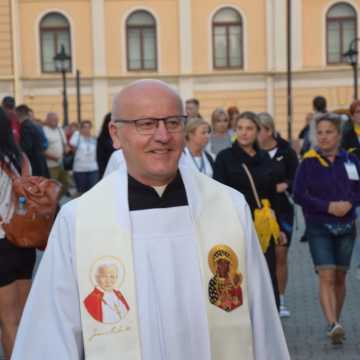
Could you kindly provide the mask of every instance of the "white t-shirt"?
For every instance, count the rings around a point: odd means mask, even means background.
[[[97,139],[93,137],[88,138],[84,137],[77,131],[72,135],[70,141],[70,145],[76,148],[73,170],[75,172],[85,172],[96,171],[98,170],[98,166],[96,158],[96,153]]]
[[[205,154],[204,150],[201,156],[200,157],[194,156],[193,157],[190,151],[186,146],[184,152],[187,159],[187,162],[192,168],[196,169],[206,175],[210,177],[214,176],[213,175],[213,169],[210,162]]]
[[[56,157],[59,159],[58,161],[47,159],[47,167],[52,168],[59,166],[63,157],[64,151],[64,146],[66,142],[65,136],[63,130],[59,127],[54,129],[45,125],[43,129],[48,142],[48,147],[46,151],[46,154]]]

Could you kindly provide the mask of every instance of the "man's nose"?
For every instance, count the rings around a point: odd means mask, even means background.
[[[168,130],[166,128],[164,120],[160,120],[157,125],[158,125],[156,129],[155,130],[154,136],[154,140],[162,142],[168,142],[170,138],[170,134]]]

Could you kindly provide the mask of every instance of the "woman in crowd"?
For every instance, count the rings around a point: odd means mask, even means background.
[[[298,160],[297,155],[288,142],[280,137],[276,132],[274,121],[271,115],[267,113],[258,114],[260,122],[260,131],[258,135],[258,139],[260,147],[267,152],[272,160],[274,182],[276,182],[276,193],[273,198],[272,207],[275,212],[282,232],[286,234],[287,242],[284,244],[276,246],[276,268],[280,299],[280,317],[287,317],[291,315],[285,304],[284,294],[286,289],[288,274],[288,269],[287,262],[289,246],[291,242],[294,216],[294,209],[289,197],[289,193],[291,193],[291,188],[298,164]]]
[[[223,149],[231,147],[232,142],[231,140],[231,136],[229,132],[229,119],[225,111],[221,108],[218,108],[213,111],[211,118],[212,130],[211,136],[210,134],[209,148],[208,148],[212,155],[216,156]]]
[[[236,140],[231,147],[224,150],[219,153],[216,159],[214,169],[214,179],[215,179],[241,192],[245,197],[253,215],[258,206],[249,177],[242,164],[246,166],[251,175],[260,199],[269,199],[271,204],[276,193],[276,185],[273,177],[271,160],[267,152],[260,149],[257,143],[257,137],[260,130],[259,118],[255,113],[249,112],[244,112],[236,119]],[[279,301],[278,288],[276,274],[276,265],[275,242],[272,238],[270,244],[265,254],[265,257],[267,262],[273,286],[276,302],[279,308]]]
[[[96,156],[99,169],[99,177],[102,178],[104,174],[107,164],[111,155],[115,149],[112,142],[109,132],[108,126],[111,119],[111,113],[107,113],[103,121],[102,127],[97,141]]]
[[[12,184],[11,180],[4,170],[5,166],[9,167],[14,173],[20,173],[22,162],[22,154],[16,144],[13,136],[10,121],[1,107],[0,109],[0,326],[1,340],[6,359],[10,359],[11,354],[15,339],[17,329],[25,302],[31,286],[31,279],[36,257],[35,249],[19,248],[14,246],[6,239],[6,235],[1,225],[4,222],[9,222],[14,211],[11,201],[12,188]]]
[[[99,176],[98,165],[96,159],[96,150],[97,142],[96,138],[91,135],[92,124],[89,120],[85,120],[80,123],[80,131],[75,132],[70,140],[70,145],[75,149],[75,153],[73,169],[74,178],[78,194],[81,194],[87,191],[97,183]]]
[[[355,156],[340,149],[341,133],[341,121],[325,114],[316,119],[315,125],[318,147],[307,152],[297,171],[294,186],[294,193],[295,201],[303,207],[306,224],[306,236],[309,243],[310,251],[315,268],[319,276],[320,288],[320,302],[326,319],[329,325],[327,333],[334,344],[342,343],[345,333],[344,328],[339,324],[341,311],[344,303],[346,290],[345,285],[346,276],[350,263],[355,237],[355,209],[360,203],[360,184],[359,179],[360,165],[358,160]]]
[[[192,118],[187,124],[185,130],[186,143],[186,147],[184,151],[188,159],[188,163],[199,171],[211,177],[213,176],[213,167],[214,163],[213,159],[210,154],[205,151],[205,148],[209,141],[210,130],[210,126],[204,119],[200,118]]]
[[[227,109],[227,112],[229,120],[229,131],[231,138],[232,142],[236,140],[236,119],[240,113],[237,107],[236,106],[232,106]]]

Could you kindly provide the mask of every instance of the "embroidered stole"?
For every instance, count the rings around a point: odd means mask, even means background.
[[[130,219],[127,201],[127,182],[119,184],[119,177],[116,171],[104,179],[77,201],[76,220],[76,257],[85,360],[141,360],[141,346],[138,317]],[[246,250],[243,229],[239,219],[239,214],[229,194],[220,184],[195,171],[192,175],[201,206],[198,214],[194,214],[195,233],[199,251],[199,259],[203,280],[203,291],[207,312],[212,360],[249,360],[254,359],[251,323],[248,303],[247,278],[245,259]],[[101,313],[102,307],[108,305],[103,300],[105,291],[113,292],[119,300],[113,304],[123,308],[121,312],[114,308],[114,323],[105,323]],[[122,199],[117,198],[119,185],[121,187]],[[127,206],[121,209],[119,202],[125,202]],[[189,197],[189,206],[192,211],[192,203]],[[187,185],[184,179],[185,189]]]

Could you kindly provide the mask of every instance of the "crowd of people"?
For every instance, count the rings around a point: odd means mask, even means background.
[[[132,341],[144,340],[143,349],[149,352],[148,359],[166,359],[167,340],[181,354],[189,354],[188,359],[208,359],[203,313],[199,289],[194,292],[193,307],[187,304],[185,281],[195,288],[202,277],[192,262],[195,252],[186,238],[190,237],[188,213],[179,210],[192,205],[192,193],[198,184],[187,179],[185,168],[203,174],[232,189],[223,199],[208,204],[225,228],[207,224],[214,234],[227,234],[226,224],[232,227],[225,199],[229,195],[241,210],[245,247],[256,247],[251,253],[246,249],[247,256],[264,258],[245,264],[239,274],[234,266],[232,249],[226,244],[205,255],[215,276],[209,283],[209,302],[230,313],[245,302],[251,309],[250,318],[254,359],[264,359],[261,348],[265,329],[259,331],[257,321],[266,322],[264,318],[254,319],[254,308],[269,319],[277,346],[267,354],[266,359],[287,359],[288,355],[277,317],[289,317],[291,306],[285,298],[288,275],[289,249],[293,235],[295,204],[302,208],[306,229],[302,240],[308,243],[315,271],[319,279],[320,302],[327,324],[326,332],[333,344],[342,344],[345,339],[345,328],[340,319],[346,292],[346,277],[353,253],[360,281],[360,239],[356,230],[360,225],[360,101],[353,101],[346,115],[328,111],[325,97],[319,96],[313,99],[313,112],[306,115],[306,124],[299,135],[300,151],[296,151],[277,131],[274,118],[267,112],[240,111],[236,106],[214,109],[209,120],[202,118],[199,99],[186,99],[183,113],[181,99],[162,83],[145,81],[131,85],[114,98],[112,113],[106,114],[98,137],[94,136],[91,121],[86,120],[61,128],[58,114],[49,112],[43,122],[36,119],[32,110],[26,104],[15,106],[14,98],[4,97],[0,111],[0,216],[4,222],[11,216],[10,179],[1,169],[1,164],[10,164],[14,172],[21,174],[22,153],[29,159],[33,175],[56,179],[62,184],[64,198],[75,198],[86,192],[95,196],[84,203],[102,209],[102,205],[95,203],[97,189],[106,189],[100,184],[111,184],[109,174],[121,169],[127,173],[127,187],[123,200],[128,199],[134,236],[134,262],[122,259],[136,275],[135,283],[126,288],[129,298],[132,287],[137,289],[140,335],[132,334]],[[24,354],[34,348],[34,360],[40,353],[40,342],[28,334],[39,311],[43,311],[49,336],[58,337],[59,358],[81,359],[81,351],[95,351],[77,332],[89,330],[76,309],[62,310],[67,302],[78,308],[76,271],[81,280],[80,268],[75,268],[72,261],[84,263],[75,252],[75,219],[81,218],[73,208],[65,208],[55,223],[52,237],[38,273],[23,320],[13,359],[23,359]],[[35,249],[17,248],[8,241],[0,224],[0,318],[1,340],[7,359],[12,352],[21,315],[29,292],[35,259]],[[173,298],[171,292],[184,295],[176,300],[178,311],[182,305],[199,323],[190,331],[187,323],[161,302]],[[123,308],[121,319],[134,305],[117,292],[110,306]],[[58,281],[63,292],[56,300],[45,285]],[[192,337],[201,342],[197,351],[189,345],[189,353],[180,345]],[[152,241],[154,236],[184,239],[181,245],[172,240],[158,245]],[[180,322],[180,335],[164,325],[166,321]],[[98,269],[95,277],[101,292],[102,277],[107,263]],[[257,264],[263,274],[251,275],[246,269]],[[141,215],[141,211],[178,209],[172,213],[157,212]],[[223,189],[209,181],[200,193],[208,187],[222,193]],[[209,325],[220,339],[216,322],[226,321],[221,317]],[[117,267],[113,264],[108,276],[119,276]],[[271,290],[271,298],[263,299],[259,292]],[[181,261],[187,262],[188,272],[178,269]],[[149,305],[154,301],[160,303],[156,309]],[[209,310],[209,320],[218,317]],[[214,255],[214,266],[210,265],[210,254]],[[177,221],[174,230],[167,222]],[[246,244],[255,238],[258,245]],[[68,252],[77,260],[67,260]],[[156,284],[164,287],[162,296]],[[237,346],[231,343],[229,355]],[[167,282],[174,280],[178,282],[168,287]],[[208,230],[198,232],[206,238]],[[143,284],[153,282],[155,289]],[[164,323],[156,325],[162,315]],[[93,217],[88,208],[89,223]],[[161,271],[165,265],[168,276]],[[262,290],[257,287],[267,281]],[[211,351],[221,353],[210,345]],[[134,98],[142,100],[134,105]],[[140,246],[144,238],[149,242]],[[50,314],[55,305],[56,314]],[[65,257],[58,260],[59,252]],[[246,224],[247,219],[256,226]],[[266,306],[270,313],[262,312]],[[244,198],[237,198],[238,191]],[[231,272],[233,279],[226,279]],[[66,325],[58,326],[65,319]],[[97,313],[97,322],[102,317]]]

